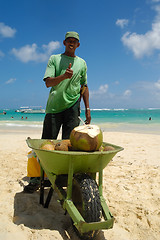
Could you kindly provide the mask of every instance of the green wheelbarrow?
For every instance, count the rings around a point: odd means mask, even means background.
[[[41,179],[40,198],[40,202],[44,207],[48,207],[50,201],[54,190],[58,193],[59,200],[63,208],[70,216],[72,220],[74,228],[78,234],[83,239],[93,239],[99,230],[113,228],[114,218],[109,209],[103,196],[102,188],[103,184],[103,170],[116,154],[124,148],[104,142],[103,141],[103,146],[113,146],[115,150],[102,152],[98,151],[93,152],[71,151],[49,151],[40,149],[41,144],[46,140],[40,139],[32,139],[28,138],[27,141],[28,146],[34,150],[39,159],[41,168]],[[44,172],[45,172],[51,184],[51,187],[45,203],[44,202]],[[61,140],[53,140],[54,144]]]

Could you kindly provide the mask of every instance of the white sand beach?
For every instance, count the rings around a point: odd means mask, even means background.
[[[124,151],[118,153],[104,170],[104,182],[103,193],[111,212],[115,218],[113,229],[101,231],[95,239],[102,240],[160,240],[160,146],[160,135],[116,132],[104,132],[104,141],[124,147]],[[0,187],[0,240],[10,240],[14,239],[19,240],[45,240],[62,239],[66,240],[71,239],[75,240],[79,239],[74,232],[72,228],[70,219],[68,215],[64,215],[64,212],[59,203],[56,193],[54,193],[48,209],[43,208],[39,203],[39,193],[38,191],[33,194],[27,194],[23,193],[23,188],[28,182],[26,167],[27,167],[27,154],[29,149],[25,141],[28,136],[32,138],[41,138],[41,131],[9,130],[2,131],[0,129],[0,161],[1,171],[0,178],[1,182]]]

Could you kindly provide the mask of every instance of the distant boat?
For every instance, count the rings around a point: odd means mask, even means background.
[[[0,115],[6,115],[6,112],[4,110],[2,114],[1,112]]]
[[[30,107],[26,106],[22,106],[24,107],[19,107],[21,108],[17,110],[14,112],[27,113],[45,113],[45,109],[44,109],[40,106],[32,106]]]

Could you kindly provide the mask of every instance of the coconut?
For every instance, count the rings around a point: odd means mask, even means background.
[[[63,140],[59,142],[55,145],[55,150],[64,151],[68,151],[71,145],[71,144],[70,140],[66,139],[68,140]]]
[[[68,147],[68,151],[73,151],[74,150],[72,144],[71,146],[71,142],[70,139],[61,140],[64,142],[62,143],[66,143]]]
[[[115,150],[115,148],[111,146],[105,146],[103,150],[104,151],[111,151]]]
[[[49,140],[44,141],[41,145],[40,148],[40,149],[44,150],[48,150],[53,151],[55,148],[55,146],[53,142]]]
[[[115,148],[111,146],[105,146],[101,145],[101,148],[100,146],[99,151],[102,151],[100,152],[105,151],[111,151],[115,150]]]
[[[95,151],[99,149],[102,143],[103,139],[103,137],[101,129],[96,125],[83,125],[81,126],[75,127],[71,132],[70,136],[70,140],[72,145],[75,150],[88,151]]]

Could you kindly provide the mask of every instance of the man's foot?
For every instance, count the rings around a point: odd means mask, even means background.
[[[44,187],[50,187],[51,186],[51,182],[47,179],[45,180],[44,181]]]
[[[39,189],[40,187],[40,183],[38,182],[31,182],[26,186],[24,188],[24,192],[27,193],[33,193]]]

